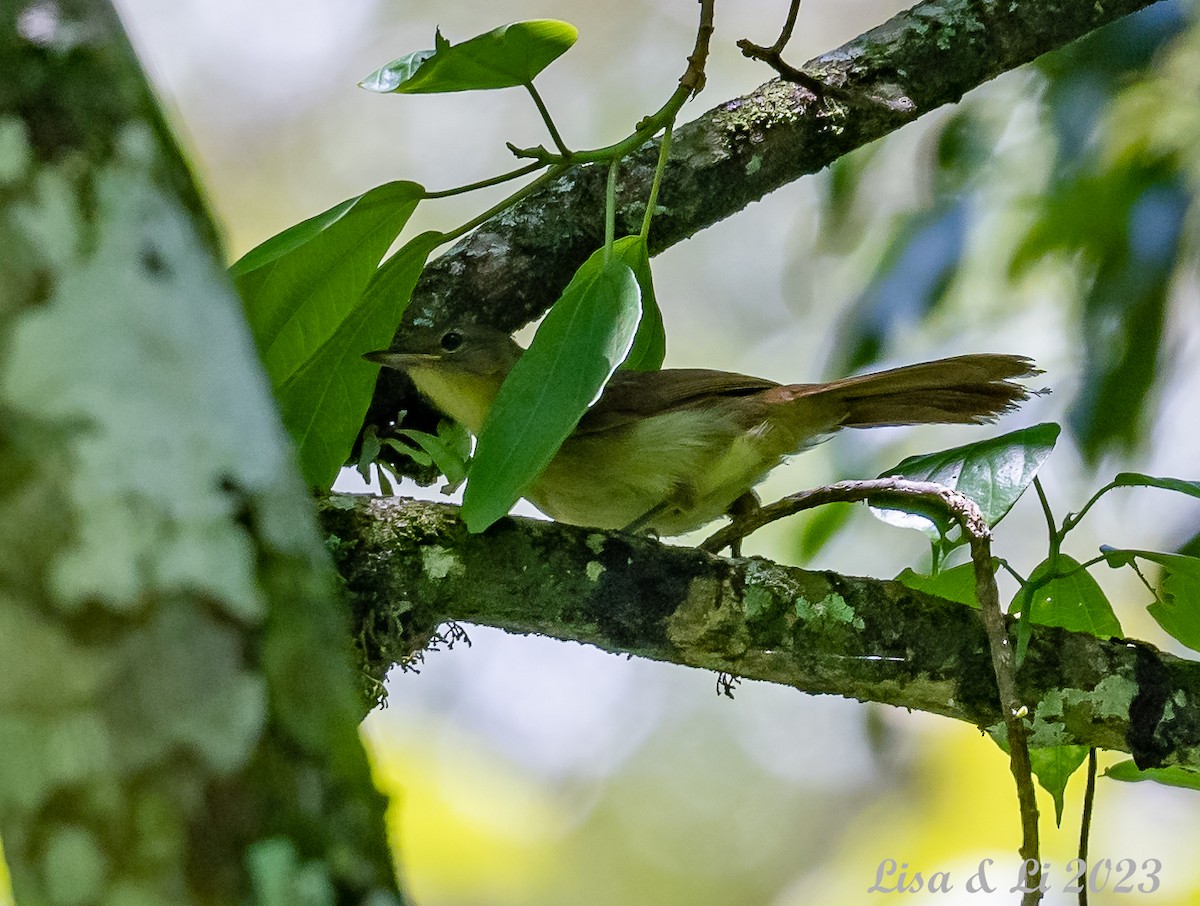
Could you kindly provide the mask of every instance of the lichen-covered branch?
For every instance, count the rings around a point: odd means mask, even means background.
[[[800,689],[923,710],[991,728],[1002,722],[986,630],[978,610],[926,595],[895,582],[784,567],[761,559],[728,559],[639,537],[520,518],[503,519],[482,535],[469,534],[451,506],[394,499],[337,496],[322,504],[322,519],[352,601],[369,674],[379,679],[393,663],[420,649],[440,622],[462,621],[580,641],[610,650],[792,686]],[[1017,680],[1016,697],[1027,708],[1030,746],[1081,744],[1131,752],[1141,766],[1172,764],[1200,766],[1200,664],[1169,656],[1144,643],[1104,639],[1054,628],[1037,628]]]
[[[359,714],[336,581],[210,224],[110,5],[100,0],[19,1],[0,7],[0,479],[0,832],[17,902],[28,904],[222,904],[260,902],[398,903],[380,796],[374,789],[357,732]]]
[[[1062,0],[1052,3],[1019,0],[926,0],[844,45],[809,62],[802,69],[836,90],[822,102],[802,85],[772,80],[748,95],[724,102],[675,131],[650,240],[654,254],[737,212],[781,186],[826,167],[840,156],[887,134],[927,112],[957,101],[972,88],[1150,4],[1154,0]],[[605,167],[575,167],[551,185],[481,227],[425,269],[406,317],[444,323],[466,319],[512,330],[540,316],[557,297],[579,265],[603,242]],[[658,143],[652,142],[622,163],[617,233],[637,233],[657,160]],[[415,403],[402,374],[384,369],[368,421],[381,424]]]

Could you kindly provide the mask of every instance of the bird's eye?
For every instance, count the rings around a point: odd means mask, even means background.
[[[460,331],[452,330],[444,334],[441,340],[440,344],[443,350],[450,352],[456,351],[463,343],[463,335]]]

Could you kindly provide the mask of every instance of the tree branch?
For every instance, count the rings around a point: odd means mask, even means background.
[[[392,664],[421,649],[440,622],[462,621],[590,643],[603,649],[793,686],[806,692],[837,695],[931,712],[987,728],[1003,722],[985,627],[979,611],[915,591],[899,583],[784,567],[759,558],[727,559],[638,537],[527,519],[506,518],[479,536],[468,533],[451,506],[394,499],[335,496],[322,504],[322,519],[354,605],[357,635],[364,647],[369,681],[374,685]],[[1017,681],[1016,696],[1027,709],[1030,746],[1078,744],[1131,752],[1140,766],[1176,764],[1200,766],[1200,664],[1175,658],[1141,642],[1106,639],[1037,626]]]
[[[801,86],[774,79],[746,96],[728,101],[676,130],[662,189],[663,210],[655,217],[650,239],[653,255],[746,207],[779,187],[825,167],[844,154],[885,135],[925,113],[958,100],[970,89],[1150,4],[1154,0],[1065,0],[1052,4],[998,0],[927,0],[850,42],[807,63],[802,70],[837,90],[838,98],[859,97],[863,103],[824,104]],[[425,269],[406,317],[442,323],[479,320],[510,331],[536,318],[553,303],[576,269],[602,243],[605,167],[585,166],[570,169],[559,180],[475,231]],[[623,234],[637,233],[659,152],[655,141],[623,161],[617,228]],[[396,371],[384,369],[368,421],[379,425],[414,404],[406,378]]]

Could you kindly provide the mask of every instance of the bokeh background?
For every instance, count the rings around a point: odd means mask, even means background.
[[[1168,0],[1040,63],[1009,74],[815,176],[800,180],[655,259],[655,279],[669,334],[668,365],[725,368],[793,382],[969,351],[1016,351],[1036,358],[1052,391],[992,429],[890,429],[839,437],[772,474],[763,498],[845,477],[870,477],[905,456],[1052,419],[1070,426],[1042,475],[1059,518],[1122,469],[1200,479],[1196,184],[1200,159],[1200,47],[1191,4]],[[923,715],[746,682],[731,700],[717,695],[714,675],[470,626],[470,645],[430,654],[417,672],[393,672],[387,705],[363,724],[381,787],[393,797],[391,827],[404,879],[423,906],[531,904],[855,904],[881,898],[868,893],[882,859],[955,876],[955,893],[910,895],[907,902],[1011,902],[1020,824],[1005,756],[975,728]],[[558,17],[578,25],[580,42],[538,80],[566,140],[575,147],[609,144],[669,96],[692,45],[697,7],[693,0],[493,0],[486,4],[375,0],[119,0],[118,6],[219,219],[231,260],[275,232],[381,182],[403,177],[436,189],[489,177],[512,166],[504,145],[545,142],[536,110],[520,90],[441,96],[378,96],[356,89],[356,81],[391,58],[431,45],[435,26],[454,42],[518,18]],[[1195,859],[1200,793],[1100,781],[1091,848],[1094,858],[1160,859],[1162,888],[1145,900],[1166,906],[1197,901],[1200,863]],[[884,577],[929,564],[924,536],[876,523],[864,509],[845,507],[774,527],[750,542],[750,551],[797,564]],[[1112,493],[1071,537],[1068,551],[1085,560],[1102,544],[1195,552],[1200,513],[1194,501],[1161,491]],[[766,80],[770,73],[735,50],[737,37],[771,44],[786,12],[783,0],[719,3],[707,90],[684,111],[687,119]],[[807,0],[789,54],[798,63],[842,43],[908,5],[890,0]],[[1043,517],[1034,499],[1022,500],[997,532],[996,550],[1027,575],[1047,549]],[[1173,647],[1143,609],[1150,595],[1131,573],[1099,573],[1127,634]],[[1042,799],[1045,859],[1062,868],[1076,847],[1083,779],[1075,777],[1060,830],[1048,796]],[[422,205],[408,233],[457,225],[498,197],[484,193]],[[987,858],[996,895],[965,894],[963,881]],[[1101,893],[1093,904],[1128,899]],[[1057,892],[1046,903],[1075,902]]]

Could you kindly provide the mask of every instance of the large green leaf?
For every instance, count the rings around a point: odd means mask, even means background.
[[[347,313],[329,337],[275,390],[284,423],[297,446],[300,469],[309,485],[328,488],[348,456],[369,405],[379,367],[360,359],[364,352],[387,346],[409,300],[413,289],[428,256],[442,242],[442,233],[428,232],[415,237],[375,272],[354,308]]]
[[[1055,423],[1044,423],[979,442],[935,453],[910,457],[882,473],[880,477],[897,476],[918,481],[932,481],[963,493],[979,506],[989,526],[995,526],[1007,513],[1032,481],[1040,467],[1053,449],[1061,428]],[[954,523],[940,509],[900,498],[879,496],[871,500],[871,509],[874,515],[886,522],[904,527],[917,527],[936,539],[949,532]]]
[[[418,51],[400,58],[375,71],[358,84],[365,89],[383,93],[433,93],[502,88],[530,84],[535,76],[572,46],[578,37],[577,29],[568,23],[549,19],[511,23],[453,46],[438,33],[435,37],[435,49]]]
[[[244,301],[248,321],[273,387],[277,389],[310,361],[333,336],[356,306],[383,256],[409,218],[425,190],[413,182],[393,182],[375,188],[276,235],[242,257],[230,270]]]
[[[640,293],[636,277],[628,265],[615,255],[606,264],[604,250],[597,251],[582,265],[541,324],[532,343],[505,380],[483,426],[469,471],[462,512],[470,531],[479,533],[505,514],[531,481],[540,475],[631,348],[640,317]]]
[[[1056,560],[1056,571],[1068,575],[1050,580],[1036,589],[1031,604],[1030,620],[1042,625],[1060,627],[1073,631],[1087,632],[1100,637],[1122,637],[1123,631],[1110,603],[1095,579],[1070,556],[1059,554]],[[1034,570],[1027,581],[1032,584],[1041,581],[1051,569],[1051,560],[1044,560]],[[1022,593],[1019,592],[1009,612],[1021,611]]]
[[[1153,781],[1167,785],[1195,790],[1200,790],[1200,771],[1180,766],[1139,770],[1133,760],[1126,760],[1115,764],[1106,769],[1103,776],[1125,782]]]
[[[1200,558],[1180,554],[1140,550],[1123,550],[1107,548],[1103,551],[1110,566],[1118,567],[1126,564],[1136,557],[1159,564],[1163,569],[1163,575],[1155,602],[1149,605],[1148,611],[1167,633],[1188,647],[1200,652]]]
[[[615,241],[612,254],[622,260],[632,269],[640,288],[642,314],[632,346],[621,367],[638,371],[653,371],[661,368],[666,349],[665,329],[654,291],[648,249],[645,241],[640,235],[625,237]]]

